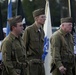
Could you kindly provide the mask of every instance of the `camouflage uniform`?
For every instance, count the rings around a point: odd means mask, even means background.
[[[23,39],[26,47],[26,51],[27,57],[29,61],[29,73],[28,71],[26,72],[30,75],[45,75],[44,68],[42,60],[43,49],[44,39],[44,32],[42,28],[40,29],[38,29],[38,28],[35,23],[25,29],[23,36]],[[27,68],[27,70],[28,70],[28,69]]]
[[[21,37],[17,37],[19,38],[15,37],[11,32],[3,41],[1,46],[2,54],[2,59],[4,67],[3,68],[3,73],[2,71],[3,74],[1,75],[18,75],[16,74],[23,75],[27,75],[25,74],[26,70],[25,72],[26,64],[26,56],[25,47],[23,41]]]
[[[52,73],[54,75],[62,75],[59,70],[59,67],[63,65],[65,68],[66,66],[67,72],[66,70],[66,75],[72,75],[72,70],[74,62],[74,52],[73,45],[74,47],[73,42],[73,38],[71,34],[70,33],[66,34],[62,29],[60,29],[54,33],[51,38],[51,50],[52,60],[52,64],[53,62],[56,66]]]

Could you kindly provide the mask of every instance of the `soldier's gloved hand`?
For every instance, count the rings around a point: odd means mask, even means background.
[[[66,68],[64,66],[60,66],[59,69],[59,70],[62,74],[66,74]]]

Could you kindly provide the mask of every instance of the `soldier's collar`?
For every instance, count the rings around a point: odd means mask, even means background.
[[[19,39],[20,37],[21,36],[17,37],[10,32],[10,34],[8,35],[10,35],[12,39]]]
[[[38,28],[36,24],[34,22],[34,27],[36,32],[40,31],[42,28],[43,27]]]
[[[64,36],[66,36],[68,34],[60,28],[60,33]]]

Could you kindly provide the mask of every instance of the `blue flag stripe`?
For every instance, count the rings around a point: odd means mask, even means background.
[[[9,0],[8,3],[8,10],[7,19],[11,18],[12,16],[12,0]],[[10,31],[10,27],[7,21],[7,28],[6,37],[8,35]]]

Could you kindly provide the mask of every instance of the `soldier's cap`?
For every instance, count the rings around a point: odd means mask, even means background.
[[[45,14],[45,12],[44,8],[40,8],[42,9],[38,9],[34,11],[33,12],[33,17],[37,17],[37,16]]]
[[[18,22],[22,22],[22,16],[18,15],[18,16],[13,17],[7,20],[10,26],[12,26],[18,23]]]
[[[68,23],[68,22],[72,23],[72,17],[67,17],[65,18],[61,18],[61,23]]]

